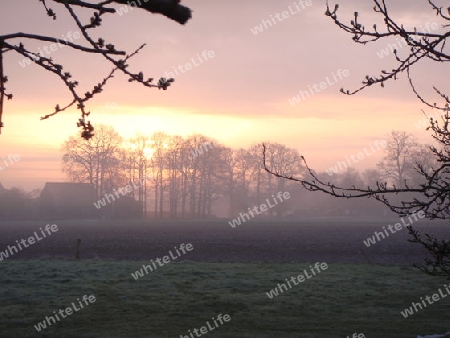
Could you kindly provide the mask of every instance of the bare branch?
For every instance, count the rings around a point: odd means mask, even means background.
[[[153,84],[153,78],[144,78],[143,71],[134,73],[129,71],[127,61],[133,56],[142,50],[145,44],[142,45],[129,55],[124,51],[116,49],[114,45],[110,43],[106,44],[103,38],[99,38],[97,42],[92,39],[87,30],[101,26],[103,15],[117,12],[114,8],[106,6],[115,3],[126,4],[126,5],[138,3],[137,7],[156,13],[162,14],[182,24],[186,23],[191,17],[191,10],[179,4],[180,0],[141,0],[137,0],[129,3],[128,1],[108,0],[97,3],[78,0],[52,0],[53,2],[61,4],[67,9],[80,30],[84,39],[91,46],[89,47],[66,40],[62,41],[56,37],[20,32],[8,34],[0,36],[0,133],[3,126],[2,117],[5,97],[11,99],[12,95],[6,93],[5,84],[8,79],[3,73],[3,55],[8,51],[12,50],[28,59],[45,70],[53,73],[61,79],[73,97],[72,101],[61,108],[60,105],[56,105],[53,112],[42,117],[41,120],[47,119],[75,105],[81,111],[81,117],[76,125],[83,128],[82,137],[87,139],[93,136],[93,126],[85,119],[91,114],[86,109],[86,103],[96,95],[100,93],[109,80],[113,78],[114,73],[119,70],[129,77],[129,82],[137,82],[147,87],[166,90],[175,80],[160,78],[157,83]],[[100,54],[114,66],[111,72],[91,90],[82,95],[77,92],[78,81],[72,80],[72,74],[63,71],[63,66],[46,57],[41,53],[36,53],[26,49],[22,42],[14,45],[8,41],[16,39],[24,39],[49,42],[70,47],[74,50],[85,53]],[[83,25],[79,19],[72,6],[83,8],[93,11],[89,24]],[[56,12],[48,6],[46,0],[39,0],[43,5],[48,16],[56,20]],[[126,56],[121,59],[116,59],[112,56]]]
[[[383,87],[388,80],[396,80],[401,73],[407,71],[410,80],[410,69],[420,61],[427,59],[438,62],[450,62],[450,54],[445,49],[447,40],[450,36],[450,31],[443,33],[434,33],[430,31],[424,32],[419,32],[416,28],[408,30],[402,25],[396,23],[390,15],[385,0],[373,0],[374,4],[373,10],[382,17],[385,27],[385,31],[380,31],[375,23],[372,30],[366,30],[365,26],[358,21],[359,16],[358,12],[354,12],[354,19],[347,24],[340,20],[337,15],[339,5],[335,5],[334,10],[330,9],[328,2],[327,3],[326,15],[330,17],[339,28],[352,35],[352,39],[357,43],[361,44],[365,44],[386,38],[393,37],[401,38],[409,48],[408,56],[401,58],[397,50],[393,51],[394,57],[398,65],[390,71],[382,70],[378,76],[371,76],[367,75],[358,89],[352,91],[341,89],[341,92],[348,95],[353,95],[375,84],[379,84]],[[449,17],[443,14],[442,8],[437,7],[431,0],[427,0],[440,18],[449,21]],[[430,106],[434,106],[418,94],[411,81],[410,81],[415,93],[421,101]]]
[[[62,45],[68,46],[74,49],[89,53],[103,53],[117,55],[125,55],[127,52],[108,49],[90,48],[85,47],[81,45],[68,41],[52,37],[20,32],[16,33],[10,34],[0,36],[0,38],[4,41],[11,39],[24,38],[34,40],[50,42],[55,43]],[[23,46],[21,43],[18,47]]]

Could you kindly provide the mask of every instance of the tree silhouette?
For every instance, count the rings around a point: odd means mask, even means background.
[[[341,92],[350,95],[355,94],[375,84],[379,84],[384,87],[385,82],[398,79],[401,74],[405,73],[409,80],[409,83],[413,91],[420,100],[430,108],[436,108],[442,111],[447,110],[448,96],[442,92],[439,88],[433,87],[443,104],[432,103],[421,95],[415,87],[411,74],[413,67],[427,59],[436,62],[446,62],[450,61],[450,53],[447,46],[447,41],[449,37],[448,23],[450,20],[450,7],[445,9],[436,5],[434,0],[427,0],[432,11],[436,12],[437,17],[443,21],[441,28],[446,29],[444,32],[433,32],[429,29],[425,31],[419,31],[416,26],[408,30],[406,24],[396,22],[391,15],[385,0],[373,0],[374,4],[373,11],[383,18],[384,26],[381,30],[376,24],[372,24],[372,30],[367,30],[364,25],[359,22],[359,13],[354,11],[354,18],[348,24],[339,19],[337,14],[339,7],[337,3],[332,11],[327,1],[327,8],[325,14],[330,17],[339,28],[352,35],[353,41],[359,44],[365,44],[388,38],[397,38],[403,40],[409,49],[405,56],[400,55],[399,50],[394,50],[393,53],[396,65],[392,70],[381,70],[378,75],[372,76],[368,74],[362,82],[362,86],[354,90],[349,90],[341,89]]]
[[[20,32],[0,35],[0,134],[4,124],[2,119],[3,115],[5,99],[12,99],[13,95],[7,91],[6,86],[8,79],[3,66],[4,55],[9,52],[15,52],[23,56],[45,70],[52,73],[61,80],[72,96],[72,101],[64,105],[57,104],[52,112],[40,118],[46,119],[74,106],[81,112],[81,117],[76,125],[82,129],[81,136],[86,139],[92,138],[94,128],[86,118],[91,114],[86,105],[88,101],[103,91],[105,86],[118,70],[129,77],[129,82],[137,82],[147,87],[166,90],[175,79],[160,78],[155,84],[153,78],[144,76],[142,71],[136,72],[130,71],[128,61],[145,47],[145,43],[131,53],[116,48],[114,44],[107,42],[104,38],[93,39],[90,31],[101,26],[102,21],[105,16],[117,12],[111,5],[117,3],[144,9],[153,13],[159,13],[181,24],[185,24],[191,17],[191,10],[180,4],[180,0],[138,0],[134,1],[118,0],[110,0],[94,3],[78,0],[38,0],[43,6],[48,16],[56,21],[58,13],[46,4],[51,2],[57,4],[67,11],[74,22],[79,29],[84,40],[84,44],[79,44],[72,41],[62,40],[54,36],[47,36]],[[71,74],[65,71],[63,66],[41,53],[34,52],[28,49],[24,42],[32,40],[49,42],[70,47],[75,51],[101,56],[108,62],[112,64],[113,68],[102,80],[89,91],[82,93],[78,90],[79,82],[73,79]],[[81,8],[90,11],[92,15],[88,23],[83,24],[76,10]]]
[[[366,30],[365,26],[359,22],[359,13],[355,11],[353,20],[347,25],[337,15],[339,5],[335,5],[332,11],[327,3],[326,15],[330,17],[339,28],[352,35],[352,40],[361,45],[388,38],[401,38],[409,48],[406,56],[402,56],[394,49],[393,56],[397,66],[389,71],[382,70],[378,76],[366,76],[360,87],[353,91],[341,89],[344,94],[353,95],[375,84],[383,86],[385,82],[395,80],[405,72],[412,90],[420,101],[430,108],[436,109],[442,113],[441,120],[430,118],[428,130],[432,131],[432,136],[437,142],[439,146],[430,146],[428,151],[434,161],[432,166],[416,161],[415,170],[421,181],[413,187],[405,180],[391,186],[387,183],[378,181],[374,187],[362,187],[338,185],[321,178],[307,163],[303,155],[301,159],[308,171],[308,178],[297,178],[280,172],[274,167],[267,164],[266,146],[263,144],[263,158],[265,170],[276,177],[298,182],[309,191],[319,191],[334,197],[343,198],[372,198],[382,203],[399,215],[404,216],[420,212],[424,213],[427,219],[450,220],[450,103],[449,96],[433,85],[433,89],[442,103],[432,103],[421,95],[415,87],[411,74],[412,68],[426,59],[441,63],[450,61],[450,53],[448,53],[447,41],[450,36],[450,9],[437,6],[433,0],[427,0],[432,10],[443,21],[442,28],[446,30],[440,33],[420,32],[417,28],[407,29],[405,24],[396,22],[391,16],[385,0],[373,0],[374,4],[373,11],[382,17],[385,26],[381,29],[374,24],[372,30]],[[425,258],[423,265],[414,265],[426,273],[432,275],[450,276],[450,240],[440,240],[429,234],[422,235],[410,225],[408,230],[412,237],[409,241],[422,245],[430,254],[432,258]]]
[[[409,174],[413,173],[414,159],[414,154],[419,145],[415,140],[414,136],[403,131],[392,131],[387,137],[386,149],[387,153],[382,160],[377,166],[384,180],[392,180],[399,187],[404,187],[404,182],[410,179]]]
[[[98,198],[106,193],[111,193],[114,188],[126,185],[124,175],[120,170],[121,148],[123,140],[114,128],[104,125],[99,125],[96,134],[88,140],[71,137],[63,144],[62,148],[63,152],[62,161],[62,170],[72,182],[88,183],[92,184],[95,188]]]

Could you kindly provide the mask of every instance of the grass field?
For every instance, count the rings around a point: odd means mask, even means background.
[[[188,335],[188,330],[199,329],[219,314],[230,314],[231,321],[208,333],[208,337],[350,337],[354,333],[364,333],[365,337],[386,338],[416,337],[420,334],[443,333],[450,329],[448,318],[449,298],[445,298],[405,319],[400,312],[422,297],[433,294],[447,282],[443,279],[424,275],[415,269],[407,267],[385,267],[372,265],[330,264],[328,269],[272,299],[265,294],[289,277],[299,275],[309,264],[282,264],[172,262],[135,281],[130,274],[149,261],[61,260],[12,260],[1,262],[0,315],[0,337],[177,337]],[[39,332],[33,327],[55,311],[66,308],[85,294],[96,296],[96,302]]]

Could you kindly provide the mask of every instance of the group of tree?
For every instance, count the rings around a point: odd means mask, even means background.
[[[36,203],[33,203],[39,196],[40,191],[37,189],[27,193],[21,189],[16,187],[12,187],[11,189],[5,189],[0,182],[0,220],[13,220],[30,219],[35,217],[38,213],[37,209],[38,207]]]
[[[97,129],[95,136],[88,140],[73,136],[63,145],[62,169],[71,182],[89,183],[94,186],[99,198],[127,185],[138,186],[129,194],[141,203],[145,214],[151,213],[156,217],[205,217],[213,215],[213,203],[219,201],[227,205],[226,213],[233,215],[261,203],[273,194],[287,189],[288,182],[283,179],[278,179],[264,171],[260,145],[254,145],[246,149],[232,149],[211,138],[198,134],[185,137],[158,132],[148,136],[140,135],[125,141],[112,127],[101,125]],[[282,172],[293,175],[301,175],[304,169],[299,163],[300,156],[297,151],[277,143],[269,143],[268,149],[272,163]],[[275,213],[281,215],[283,206],[271,210],[271,214]]]
[[[289,191],[295,198],[268,211],[271,216],[281,216],[287,213],[301,210],[311,216],[335,215],[340,214],[382,213],[373,203],[364,201],[350,204],[324,196],[306,196],[304,190],[294,183],[266,172],[264,168],[261,144],[255,144],[247,148],[232,149],[212,138],[198,134],[185,137],[158,132],[148,136],[140,135],[125,141],[112,127],[100,125],[94,137],[88,140],[73,136],[63,144],[63,170],[71,182],[89,183],[94,186],[99,198],[127,185],[136,186],[129,195],[140,202],[144,214],[156,217],[210,217],[218,213],[230,217],[259,205],[278,192]],[[432,165],[426,146],[418,143],[412,134],[394,130],[386,139],[385,155],[376,168],[368,169],[361,173],[352,167],[333,175],[332,180],[344,186],[365,187],[381,180],[411,184],[420,184],[421,177],[417,175],[412,164],[419,160],[424,167]],[[266,143],[266,164],[273,170],[286,176],[304,177],[307,171],[297,150],[278,143]],[[324,179],[330,179],[329,173],[316,173]]]

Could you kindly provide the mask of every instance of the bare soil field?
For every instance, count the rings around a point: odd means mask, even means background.
[[[421,246],[406,241],[411,237],[405,228],[368,247],[362,241],[374,235],[374,231],[383,231],[382,227],[395,224],[395,219],[390,220],[372,221],[341,220],[335,221],[271,221],[247,222],[233,228],[228,224],[228,220],[182,221],[157,220],[139,221],[53,221],[48,224],[57,224],[58,231],[13,255],[7,259],[66,258],[73,258],[77,239],[81,239],[81,259],[141,260],[152,259],[166,255],[168,251],[183,243],[191,243],[195,249],[180,259],[199,262],[249,262],[253,263],[262,262],[287,263],[324,261],[330,263],[334,262],[391,265],[408,265],[414,263],[420,263],[427,254]],[[8,245],[15,245],[17,240],[26,239],[49,222],[2,222],[0,226],[0,250],[5,250]],[[418,230],[426,231],[444,239],[450,237],[450,227],[443,223],[429,222],[418,222],[414,224]]]
[[[351,337],[355,332],[376,338],[414,338],[420,335],[449,332],[445,314],[450,305],[450,296],[406,318],[400,313],[423,297],[437,292],[447,282],[442,278],[427,276],[409,265],[422,262],[427,253],[419,246],[408,242],[408,233],[405,228],[368,247],[362,241],[397,220],[341,220],[247,222],[232,229],[227,220],[183,221],[69,221],[0,223],[0,251],[32,236],[47,224],[56,224],[59,230],[0,262],[0,337],[127,337],[188,337],[189,330],[200,327],[217,314],[229,314],[233,320],[208,334],[212,337],[257,338],[285,337],[294,338]],[[329,267],[318,275],[271,298],[268,293],[291,276],[297,276],[314,262],[326,262]],[[65,308],[84,295],[95,295],[96,302],[65,319],[44,328],[36,326],[57,310]],[[167,255],[182,243],[193,245],[193,250],[181,256],[177,260],[137,279],[132,274],[150,261]],[[450,226],[429,221],[418,225],[416,229],[425,230],[442,238],[449,238]],[[81,260],[73,260],[77,239],[81,239]]]

